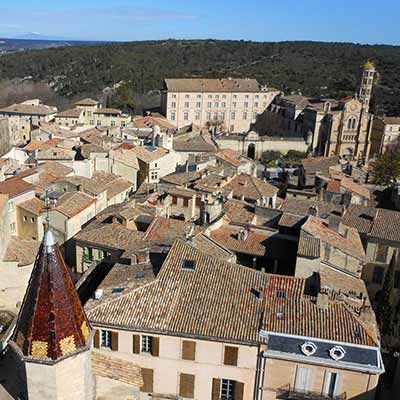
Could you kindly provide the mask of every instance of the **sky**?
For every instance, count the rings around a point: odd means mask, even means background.
[[[223,39],[265,41],[306,40],[365,43],[400,44],[400,30],[398,22],[400,11],[400,0],[338,0],[334,1],[318,0],[175,0],[154,1],[148,0],[40,0],[18,0],[14,3],[8,1],[0,0],[0,37],[16,37],[33,32],[41,35],[61,37],[69,39],[123,41],[165,39]]]

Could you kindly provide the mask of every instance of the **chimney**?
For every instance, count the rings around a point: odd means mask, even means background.
[[[317,296],[317,300],[316,303],[318,308],[322,310],[328,310],[329,302],[329,297],[327,293],[320,292]]]
[[[238,236],[238,240],[245,241],[247,238],[249,233],[248,229],[244,228],[243,229],[242,227],[238,233],[237,238]]]
[[[341,222],[340,218],[336,217],[337,216],[330,215],[329,218],[328,222],[329,224],[329,228],[337,233],[339,233],[340,223]]]
[[[200,225],[203,226],[207,226],[209,222],[208,220],[208,216],[205,205],[205,202],[202,198],[200,205]]]
[[[318,211],[319,211],[317,206],[313,205],[309,208],[309,215],[312,216],[318,216]]]

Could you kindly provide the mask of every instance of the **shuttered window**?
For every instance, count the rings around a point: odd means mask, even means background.
[[[212,385],[212,400],[220,400],[221,382],[221,380],[217,378],[213,378]]]
[[[151,352],[152,356],[157,357],[159,356],[159,338],[157,337],[153,337],[152,340],[152,350]]]
[[[152,369],[142,368],[141,370],[143,382],[143,386],[140,387],[140,391],[143,392],[149,393],[153,392],[153,379],[154,381],[153,375],[153,371]]]
[[[111,350],[114,351],[118,351],[118,341],[119,335],[118,337],[118,332],[112,332],[111,339]]]
[[[196,342],[192,341],[185,341],[185,339],[182,343],[182,359],[185,360],[195,360],[196,344]]]
[[[135,354],[139,354],[140,352],[140,335],[133,335],[132,348],[133,353]]]
[[[100,346],[100,341],[99,336],[100,338],[99,330],[96,330],[94,336],[94,344],[93,344],[95,348],[99,348]]]
[[[224,353],[224,365],[226,365],[237,366],[238,354],[238,348],[236,347],[229,346],[225,346]]]
[[[159,357],[159,339],[160,338],[146,335],[139,336],[141,335],[132,335],[132,351],[134,354],[147,353],[151,354],[152,356]]]
[[[189,199],[188,198],[184,198],[183,201],[183,207],[188,207],[189,205]]]
[[[180,375],[180,379],[179,394],[181,397],[188,398],[194,398],[194,394],[195,376],[190,374],[181,373]]]

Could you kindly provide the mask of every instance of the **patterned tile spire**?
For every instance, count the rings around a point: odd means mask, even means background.
[[[68,269],[52,231],[48,229],[45,234],[38,253],[19,315],[13,340],[26,358],[51,363],[56,362],[60,359],[87,349],[90,336],[90,327]]]

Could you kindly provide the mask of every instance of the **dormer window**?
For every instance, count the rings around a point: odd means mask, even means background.
[[[278,290],[277,293],[277,297],[281,299],[284,299],[285,297],[285,291],[283,290]]]

